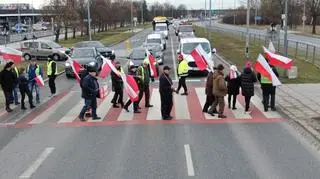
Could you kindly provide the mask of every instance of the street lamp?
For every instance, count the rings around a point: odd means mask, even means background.
[[[287,58],[288,54],[288,42],[287,37],[288,39],[288,34],[287,30],[288,32],[288,26],[287,28],[288,22],[287,23],[288,17],[288,0],[286,0],[285,3],[285,13],[284,22],[285,20],[284,25],[285,32],[284,37],[284,54]]]
[[[251,1],[247,0],[247,18],[246,22],[247,20],[246,31],[246,46],[245,50],[246,58],[249,59],[249,29],[250,21],[249,23],[250,19],[250,2]]]
[[[210,29],[212,25],[211,22],[212,7],[212,0],[209,0],[209,28]],[[211,32],[209,29],[209,41],[211,40]]]
[[[89,40],[91,41],[92,40],[91,35],[91,24],[90,9],[90,0],[88,0],[88,4],[87,9],[88,17],[87,21],[88,19],[88,28]]]

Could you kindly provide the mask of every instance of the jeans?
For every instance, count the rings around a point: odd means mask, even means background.
[[[114,94],[113,98],[111,102],[112,103],[115,105],[118,103],[122,105],[120,106],[124,106],[123,97],[123,91],[121,90],[116,90]]]
[[[19,88],[18,90],[18,84],[14,84],[14,87],[12,93],[12,100],[10,100],[15,102],[16,105],[19,101],[18,98],[18,92]]]
[[[91,98],[93,99],[84,99],[84,102],[85,104],[82,109],[79,115],[79,117],[82,117],[83,118],[85,114],[85,112],[89,109],[91,109],[92,113],[92,117],[97,117],[96,108],[97,110],[97,102],[96,98]]]
[[[28,89],[26,90],[22,88],[20,88],[21,98],[21,107],[25,107],[25,101],[24,103],[26,94],[28,97],[29,103],[31,108],[32,105],[33,107],[33,97],[31,93]]]
[[[35,87],[36,97],[36,101],[39,102],[40,102],[40,88],[38,84],[37,84],[35,80],[33,80],[29,82],[29,88],[32,95],[33,95],[33,90]]]
[[[171,112],[173,105],[173,98],[172,93],[166,93],[160,92],[161,106],[161,114],[163,119],[166,119],[170,117]]]

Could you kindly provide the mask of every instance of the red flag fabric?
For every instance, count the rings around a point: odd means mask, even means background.
[[[38,85],[42,87],[44,86],[44,81],[41,75],[39,75],[34,78]]]
[[[15,64],[20,63],[24,60],[22,57],[22,52],[12,48],[8,47],[1,47],[0,45],[0,58],[1,56],[4,61],[11,61],[15,63]]]
[[[81,65],[76,61],[72,59],[71,60],[71,66],[74,73],[76,79],[79,84],[80,82],[80,78],[79,73],[81,70]]]
[[[158,76],[156,68],[156,60],[151,53],[147,50],[146,50],[148,61],[149,59],[149,65],[152,78],[153,77],[157,78]]]
[[[259,56],[256,62],[255,66],[255,70],[261,74],[261,75],[266,77],[271,81],[272,81],[273,86],[277,86],[281,85],[281,83],[277,76],[275,74],[272,70],[270,66],[265,59],[260,53]]]
[[[102,69],[101,67],[100,77],[104,79],[111,71],[111,69],[110,65],[114,66],[113,65],[110,60],[110,63],[108,63],[108,59],[104,59],[103,62]]]
[[[131,101],[134,102],[139,100],[139,88],[137,84],[132,75],[126,75],[126,89],[125,87],[126,92],[128,95]]]
[[[196,64],[199,69],[199,70],[203,71],[207,69],[207,64],[206,60],[201,52],[203,50],[199,49],[202,48],[201,45],[199,45],[191,52],[191,56],[194,60]]]
[[[291,68],[293,64],[293,60],[289,58],[273,53],[269,50],[267,48],[263,47],[263,49],[267,59],[269,60],[269,64],[274,66],[278,66],[286,69],[290,69]]]

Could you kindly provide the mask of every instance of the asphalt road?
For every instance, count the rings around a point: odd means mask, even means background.
[[[320,157],[319,152],[315,151],[306,139],[298,134],[288,123],[284,118],[278,121],[269,119],[258,122],[249,122],[251,119],[234,119],[242,122],[227,122],[219,120],[212,120],[206,123],[200,120],[202,115],[198,110],[199,106],[194,105],[194,87],[204,86],[200,78],[195,78],[187,82],[191,92],[186,102],[193,107],[189,111],[179,110],[185,105],[183,101],[176,100],[175,111],[175,116],[185,116],[186,113],[190,112],[190,120],[183,120],[168,122],[159,121],[151,122],[147,119],[141,122],[140,118],[148,116],[152,109],[147,110],[143,108],[143,114],[134,117],[133,121],[117,121],[116,118],[124,114],[119,110],[115,109],[105,113],[106,117],[104,122],[76,122],[65,125],[55,125],[77,105],[80,99],[79,88],[74,80],[69,80],[62,76],[56,81],[60,94],[28,114],[21,114],[16,110],[18,118],[9,119],[0,115],[0,121],[4,124],[17,120],[14,126],[0,127],[0,178],[6,179],[23,178],[46,179],[77,179],[81,178],[104,179],[173,179],[188,178],[211,179],[254,179],[258,178],[265,179],[273,178],[290,179],[319,179]],[[178,42],[172,31],[168,40],[166,56],[164,63],[174,67],[173,58]],[[139,46],[150,31],[146,30],[133,37],[133,46]],[[108,100],[107,103],[102,102],[103,109],[98,110],[99,114],[105,112],[110,106]],[[116,51],[125,50],[125,44],[122,43],[114,47]],[[48,89],[43,89],[43,97],[47,96]],[[109,79],[105,79],[100,84],[108,84]],[[152,103],[157,105],[158,101],[152,98]],[[260,112],[255,108],[254,117]],[[175,73],[172,69],[171,75],[174,79]],[[177,99],[183,100],[180,95],[176,95]],[[228,109],[227,114],[231,116],[232,112]],[[151,86],[156,87],[157,83]]]

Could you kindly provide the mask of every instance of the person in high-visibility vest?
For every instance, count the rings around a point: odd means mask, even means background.
[[[18,98],[18,83],[19,71],[17,67],[16,68],[15,64],[13,64],[12,69],[12,71],[14,75],[15,79],[13,85],[13,89],[12,94],[11,103],[15,103],[15,105],[19,105],[20,104]]]
[[[27,66],[27,70],[26,71],[28,75],[29,82],[29,86],[31,94],[33,94],[33,89],[35,89],[36,95],[36,102],[39,103],[40,103],[40,88],[35,79],[37,75],[38,77],[39,75],[43,77],[43,73],[42,69],[37,63],[36,59],[32,59],[30,64]]]
[[[112,71],[111,74],[112,86],[112,90],[115,92],[112,100],[111,103],[113,103],[113,107],[115,108],[119,108],[120,107],[116,105],[119,104],[120,104],[122,108],[124,107],[123,96],[123,87],[124,89],[122,78],[118,75]],[[114,63],[117,70],[121,73],[125,73],[124,72],[119,61],[118,61]]]
[[[150,104],[150,91],[149,86],[150,82],[150,78],[152,78],[150,72],[149,65],[149,61],[145,59],[142,65],[138,67],[138,76],[141,76],[142,86],[142,87],[139,93],[139,104],[143,96],[143,93],[145,93],[145,107],[148,108],[152,107],[154,106]],[[153,78],[152,81],[154,80]]]
[[[56,89],[55,80],[57,76],[58,72],[57,71],[57,67],[56,63],[52,57],[53,56],[49,56],[48,58],[47,67],[47,75],[49,79],[49,87],[51,92],[51,96],[54,96],[56,93]]]
[[[264,76],[259,73],[258,72],[257,77],[260,82],[263,95],[263,102],[262,100],[264,107],[264,111],[267,112],[270,106],[272,111],[276,111],[275,104],[275,98],[276,88],[277,87],[273,86],[272,81],[268,79],[268,78]],[[272,70],[275,74],[278,78],[279,76],[279,75],[276,68],[270,65],[270,66]],[[270,98],[271,96],[271,100],[270,102]]]
[[[183,95],[188,95],[188,90],[186,84],[186,79],[188,75],[188,64],[186,60],[185,61],[183,55],[179,54],[178,59],[178,72],[179,80],[178,87],[176,91],[177,95],[178,94],[181,87],[185,88],[184,89],[184,93],[180,94]]]

